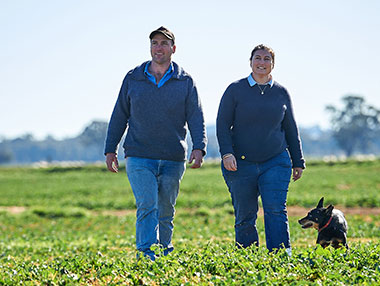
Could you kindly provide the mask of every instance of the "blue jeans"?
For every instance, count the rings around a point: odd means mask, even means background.
[[[253,244],[259,246],[259,240],[256,225],[258,206],[258,197],[261,196],[264,213],[266,244],[267,248],[271,251],[284,247],[290,250],[290,240],[288,220],[286,206],[288,188],[292,171],[291,166],[291,161],[288,152],[285,151],[280,154],[267,161],[260,163],[254,163],[241,160],[237,161],[238,168],[235,172],[226,170],[222,164],[222,172],[231,195],[235,216],[235,238],[236,242],[239,247],[247,247]]]
[[[175,210],[175,205],[179,190],[179,186],[185,170],[185,162],[158,160],[134,157],[128,157],[126,160],[126,172],[136,200],[137,211],[136,230],[136,242],[137,250],[141,251],[153,260],[155,259],[155,253],[149,248],[154,244],[159,244],[164,250],[165,255],[173,250],[173,246],[171,242],[173,230],[173,222]]]

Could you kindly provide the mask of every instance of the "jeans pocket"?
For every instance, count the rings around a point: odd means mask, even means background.
[[[278,174],[279,181],[284,182],[287,184],[289,183],[291,178],[292,170],[290,165],[288,165],[284,167],[283,166],[279,167]]]
[[[289,154],[287,150],[285,150],[276,157],[276,163],[280,166],[282,166],[286,168],[291,168],[292,166],[291,159]]]
[[[288,166],[285,167],[285,166],[278,164],[274,166],[273,166],[265,171],[260,177],[259,182],[260,188],[263,190],[267,190],[278,191],[283,190],[287,192],[290,181],[292,169]]]
[[[225,168],[223,162],[221,162],[221,168],[222,174],[223,176],[226,181],[228,180],[232,180],[235,176],[237,171],[230,171]]]

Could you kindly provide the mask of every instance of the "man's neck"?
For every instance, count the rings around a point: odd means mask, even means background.
[[[149,71],[155,78],[157,83],[160,81],[168,69],[171,63],[171,62],[166,63],[162,64],[158,64],[158,63],[152,61],[149,67]]]
[[[172,62],[169,62],[161,64],[157,63],[153,61],[152,61],[149,67],[149,71],[153,73],[160,73],[165,74],[169,67],[171,63]]]

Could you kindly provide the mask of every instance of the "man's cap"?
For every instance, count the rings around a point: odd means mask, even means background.
[[[175,42],[175,38],[173,33],[166,28],[162,26],[157,29],[151,32],[150,36],[148,37],[151,39],[158,33],[159,33],[163,35],[169,39],[173,41],[173,45]]]

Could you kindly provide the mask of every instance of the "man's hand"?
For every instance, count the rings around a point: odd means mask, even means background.
[[[195,149],[197,150],[193,150],[190,156],[189,161],[190,165],[194,160],[194,164],[189,167],[195,169],[201,167],[203,162],[203,152],[201,150]]]
[[[106,156],[106,163],[108,170],[112,172],[117,173],[118,171],[119,164],[118,163],[117,154],[115,153],[107,153]]]
[[[298,167],[294,168],[293,169],[293,181],[296,181],[301,178],[303,171],[303,169]]]

